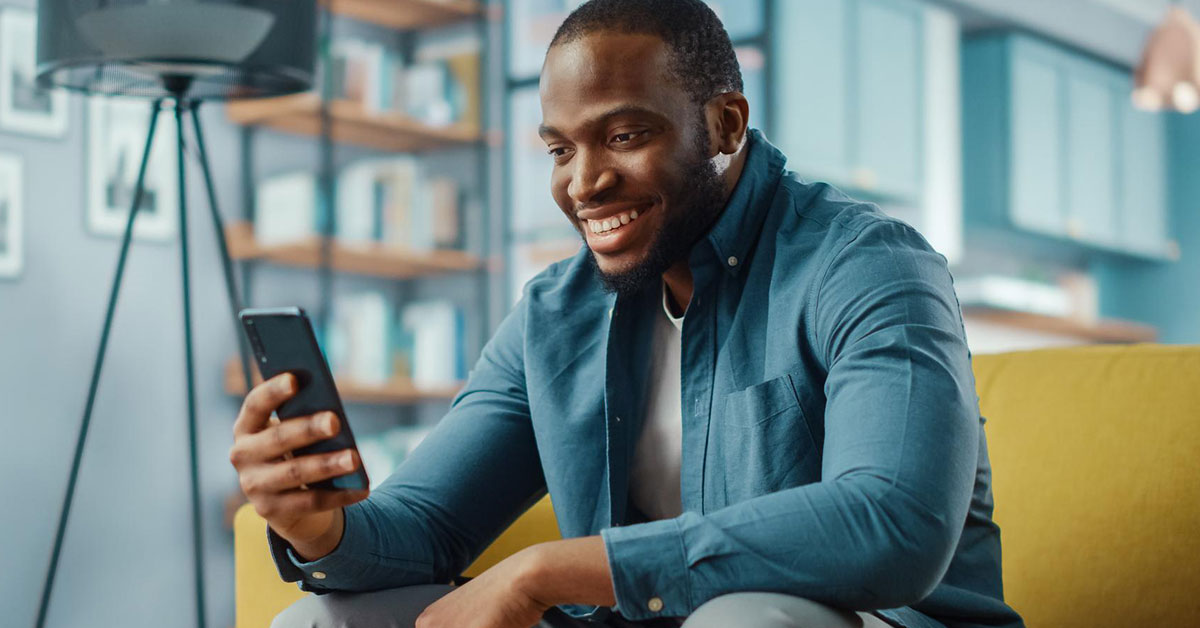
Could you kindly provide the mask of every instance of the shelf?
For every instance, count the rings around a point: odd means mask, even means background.
[[[335,377],[339,394],[343,402],[386,405],[390,404],[399,405],[427,401],[449,401],[461,390],[461,385],[441,388],[418,388],[409,379],[397,378],[382,384],[372,384],[355,381],[351,379]],[[247,392],[244,382],[239,358],[233,357],[226,363],[224,375],[224,388],[227,393],[234,396],[244,396]],[[253,380],[255,385],[261,382],[262,378],[255,369]]]
[[[483,267],[480,259],[463,251],[445,250],[418,251],[380,243],[334,243],[331,248],[331,268],[339,272],[393,279],[405,279],[446,273],[472,271]],[[231,258],[237,260],[264,260],[278,265],[307,268],[319,268],[321,260],[321,240],[315,237],[294,243],[274,245],[261,245],[254,238],[253,227],[248,221],[230,222],[226,227],[226,240]]]
[[[331,136],[334,142],[394,152],[413,152],[468,145],[481,141],[482,137],[478,129],[469,124],[456,124],[443,127],[433,127],[404,114],[393,112],[372,112],[354,101],[338,100],[328,103],[332,122]],[[227,104],[227,115],[232,122],[242,125],[261,125],[283,132],[315,137],[321,134],[321,100],[314,92],[279,97],[234,101]]]
[[[482,6],[476,2],[465,0],[323,0],[323,4],[329,5],[332,12],[336,14],[394,29],[408,30],[435,27],[473,18],[482,14]]]
[[[1157,338],[1157,330],[1153,327],[1138,323],[1116,320],[1103,320],[1092,323],[1069,318],[1030,313],[985,306],[963,306],[963,316],[982,322],[1051,334],[1063,335],[1100,343],[1137,343],[1154,342]]]

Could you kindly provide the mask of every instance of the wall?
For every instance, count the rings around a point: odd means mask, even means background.
[[[1179,242],[1181,254],[1178,262],[1166,264],[1102,262],[1095,267],[1101,288],[1101,311],[1104,316],[1127,318],[1151,324],[1159,328],[1161,343],[1200,343],[1200,178],[1195,175],[1200,166],[1200,114],[1185,115],[1172,114],[1168,126],[1171,225],[1170,231]]]

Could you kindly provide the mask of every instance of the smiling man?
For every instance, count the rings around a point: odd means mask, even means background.
[[[554,162],[550,193],[587,245],[573,258],[553,265],[525,285],[524,296],[487,346],[450,411],[411,456],[374,493],[320,493],[297,486],[347,472],[335,455],[280,459],[282,454],[335,433],[325,415],[275,425],[267,417],[295,388],[286,375],[252,390],[237,421],[232,457],[249,498],[269,521],[272,550],[282,576],[315,593],[280,614],[275,627],[557,628],[591,626],[683,626],[687,628],[1016,627],[1023,623],[1002,597],[999,531],[991,519],[990,467],[961,318],[945,260],[912,228],[823,184],[806,182],[784,169],[784,156],[748,125],[748,108],[733,47],[716,17],[700,0],[592,0],[567,17],[548,51],[541,80],[542,137]],[[564,539],[522,550],[459,588],[447,584],[514,519],[548,490]]]

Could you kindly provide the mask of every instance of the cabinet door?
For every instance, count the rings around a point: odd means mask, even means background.
[[[1168,239],[1166,177],[1166,141],[1165,118],[1162,114],[1143,112],[1135,109],[1125,97],[1122,107],[1121,142],[1121,189],[1118,221],[1121,247],[1137,252],[1159,255],[1165,252]]]
[[[773,140],[788,157],[788,167],[806,177],[840,183],[846,180],[848,115],[849,107],[847,83],[847,36],[846,3],[841,0],[789,0],[776,3],[771,45],[775,61],[771,69],[775,108]]]
[[[1089,72],[1086,68],[1074,67],[1067,77],[1067,214],[1066,235],[1092,243],[1115,246],[1117,238],[1116,203],[1117,179],[1115,146],[1117,117],[1112,96],[1113,90],[1111,80],[1098,72]]]
[[[1055,235],[1063,234],[1065,226],[1062,159],[1063,92],[1060,88],[1060,71],[1055,60],[1036,49],[1016,43],[1012,50],[1011,101],[1012,111],[1010,127],[1012,147],[1009,164],[1012,181],[1010,211],[1015,226],[1032,231]]]
[[[901,0],[859,0],[855,7],[856,115],[853,131],[855,152],[851,164],[852,179],[861,188],[904,200],[919,200],[923,167],[922,138],[923,122],[923,14],[919,5]]]

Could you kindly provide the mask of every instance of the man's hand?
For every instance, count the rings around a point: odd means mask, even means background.
[[[328,412],[272,423],[271,414],[297,391],[294,375],[285,373],[255,386],[246,397],[234,427],[234,443],[230,451],[230,459],[238,474],[241,488],[260,516],[266,519],[271,528],[290,543],[304,559],[313,560],[331,552],[340,541],[343,529],[342,507],[366,499],[369,491],[329,490],[309,490],[302,485],[347,474],[357,468],[360,463],[353,451],[348,449],[330,453],[307,455],[285,460],[285,455],[293,450],[330,438],[338,433],[340,426],[335,413]]]
[[[552,604],[537,599],[533,591],[535,579],[531,570],[535,568],[531,550],[527,549],[510,556],[462,586],[455,589],[432,604],[416,619],[415,628],[529,628],[539,623],[543,614]]]
[[[608,562],[601,536],[593,536],[538,544],[512,555],[431,605],[418,618],[415,628],[529,628],[537,624],[546,610],[556,604],[573,604],[612,606],[616,604]]]

